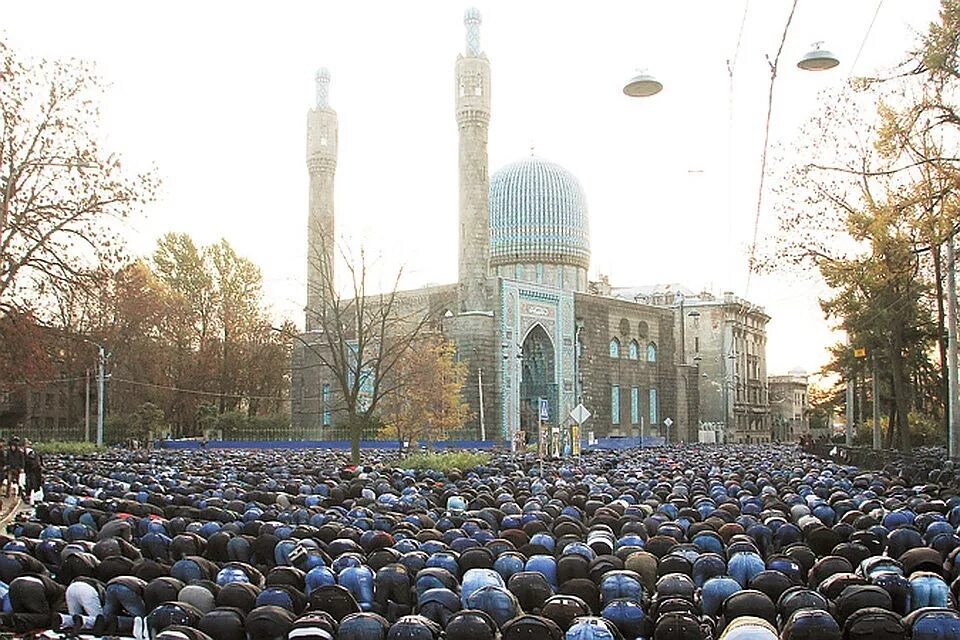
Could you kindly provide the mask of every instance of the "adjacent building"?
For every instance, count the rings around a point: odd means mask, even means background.
[[[808,375],[803,370],[794,370],[785,375],[770,376],[768,380],[773,436],[776,441],[785,442],[795,442],[805,435],[811,434],[809,416],[808,383]]]
[[[679,367],[695,367],[699,399],[698,414],[700,420],[698,436],[701,442],[768,443],[772,440],[766,358],[766,326],[770,318],[761,307],[729,292],[717,297],[708,292],[696,293],[680,284],[662,284],[649,286],[614,288],[617,297],[671,309],[673,313],[674,331],[680,342],[675,354]]]

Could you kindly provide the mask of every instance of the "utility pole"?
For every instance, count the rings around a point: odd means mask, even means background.
[[[955,272],[954,235],[952,231],[947,241],[947,302],[948,338],[948,413],[949,417],[948,444],[948,457],[953,458],[960,456],[960,412],[960,399],[958,399],[958,357],[957,334],[957,305]]]
[[[876,359],[876,353],[871,353],[872,375],[872,392],[873,436],[873,449],[878,451],[881,447],[880,413],[879,396],[878,373]]]
[[[479,404],[479,415],[480,437],[481,442],[486,440],[484,413],[483,382],[482,384],[482,368],[478,368],[478,382]]]
[[[684,302],[684,298],[683,294],[678,292],[679,302],[680,328],[680,343],[681,347],[680,354],[680,364],[685,366],[686,362],[685,327]]]
[[[98,348],[98,400],[97,423],[97,447],[103,447],[103,437],[105,394],[105,361],[106,357],[103,345],[96,345]]]
[[[846,414],[845,437],[845,446],[852,446],[853,440],[854,403],[854,380],[848,376],[846,384]]]
[[[85,395],[85,432],[84,442],[90,442],[90,387],[91,383],[90,376],[90,369],[86,368]]]

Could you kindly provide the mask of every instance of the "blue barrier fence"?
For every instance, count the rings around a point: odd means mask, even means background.
[[[296,449],[311,448],[345,450],[350,450],[350,441],[215,441],[211,440],[206,443],[205,447],[211,449]],[[505,443],[494,441],[443,441],[434,444],[434,448],[439,450],[450,449],[482,449],[487,450],[499,447],[505,446]],[[197,449],[201,448],[201,440],[167,440],[160,443],[161,448],[178,450]],[[363,449],[399,450],[399,443],[395,441],[361,441],[360,446]]]
[[[343,450],[350,450],[350,442],[341,440],[331,441],[301,441],[297,440],[283,441],[218,441],[212,440],[205,444],[205,448],[216,449],[302,449],[307,448]],[[609,449],[618,450],[639,447],[655,447],[664,445],[665,441],[663,437],[655,436],[639,437],[602,437],[597,439],[595,444],[582,446],[586,450],[599,449]],[[433,444],[436,450],[490,450],[496,448],[508,448],[507,443],[499,441],[442,441]],[[167,440],[160,443],[161,448],[177,450],[199,449],[202,445],[201,440]],[[360,445],[361,449],[399,450],[399,443],[395,441],[361,441]],[[421,442],[418,447],[425,448],[426,444]]]
[[[642,437],[602,437],[596,439],[596,444],[590,445],[587,449],[612,449],[617,450],[638,447],[655,447],[664,445],[665,441],[664,437],[656,436],[646,436]]]

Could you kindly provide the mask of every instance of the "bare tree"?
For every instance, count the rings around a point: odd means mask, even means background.
[[[295,336],[304,349],[310,353],[322,370],[322,378],[329,381],[335,392],[336,405],[334,419],[346,428],[351,442],[351,454],[354,464],[359,462],[360,442],[365,432],[374,432],[379,424],[378,409],[384,398],[403,389],[404,378],[393,374],[399,371],[404,357],[428,326],[429,312],[421,307],[405,304],[398,289],[403,270],[398,271],[389,290],[370,294],[371,281],[370,265],[365,251],[361,250],[358,258],[354,260],[342,248],[338,253],[346,270],[348,285],[346,296],[338,292],[329,258],[333,252],[325,251],[325,239],[311,256],[310,261],[319,274],[307,287],[320,287],[319,307],[306,309],[314,330],[306,336]]]
[[[37,305],[51,286],[83,286],[102,264],[115,262],[122,249],[115,223],[129,215],[136,207],[152,199],[158,182],[152,174],[129,176],[122,171],[119,157],[102,149],[97,141],[98,107],[102,86],[91,65],[80,61],[31,60],[18,57],[6,44],[0,41],[0,314],[15,313]]]

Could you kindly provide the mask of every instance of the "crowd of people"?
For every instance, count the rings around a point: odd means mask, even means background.
[[[7,442],[6,447],[0,446],[0,490],[4,490],[6,498],[23,498],[28,502],[32,502],[32,495],[41,488],[43,469],[42,457],[30,444],[28,440],[23,441],[17,436],[13,436]]]
[[[0,551],[1,626],[7,631],[186,640],[282,639],[307,640],[634,640],[960,640],[960,615],[955,607],[960,585],[960,494],[949,482],[906,483],[894,470],[863,471],[785,446],[687,446],[615,452],[587,452],[578,460],[545,462],[500,452],[480,467],[446,472],[405,470],[387,453],[368,452],[358,468],[334,451],[116,450],[91,456],[52,456],[45,463],[41,500],[29,516],[10,525]]]

